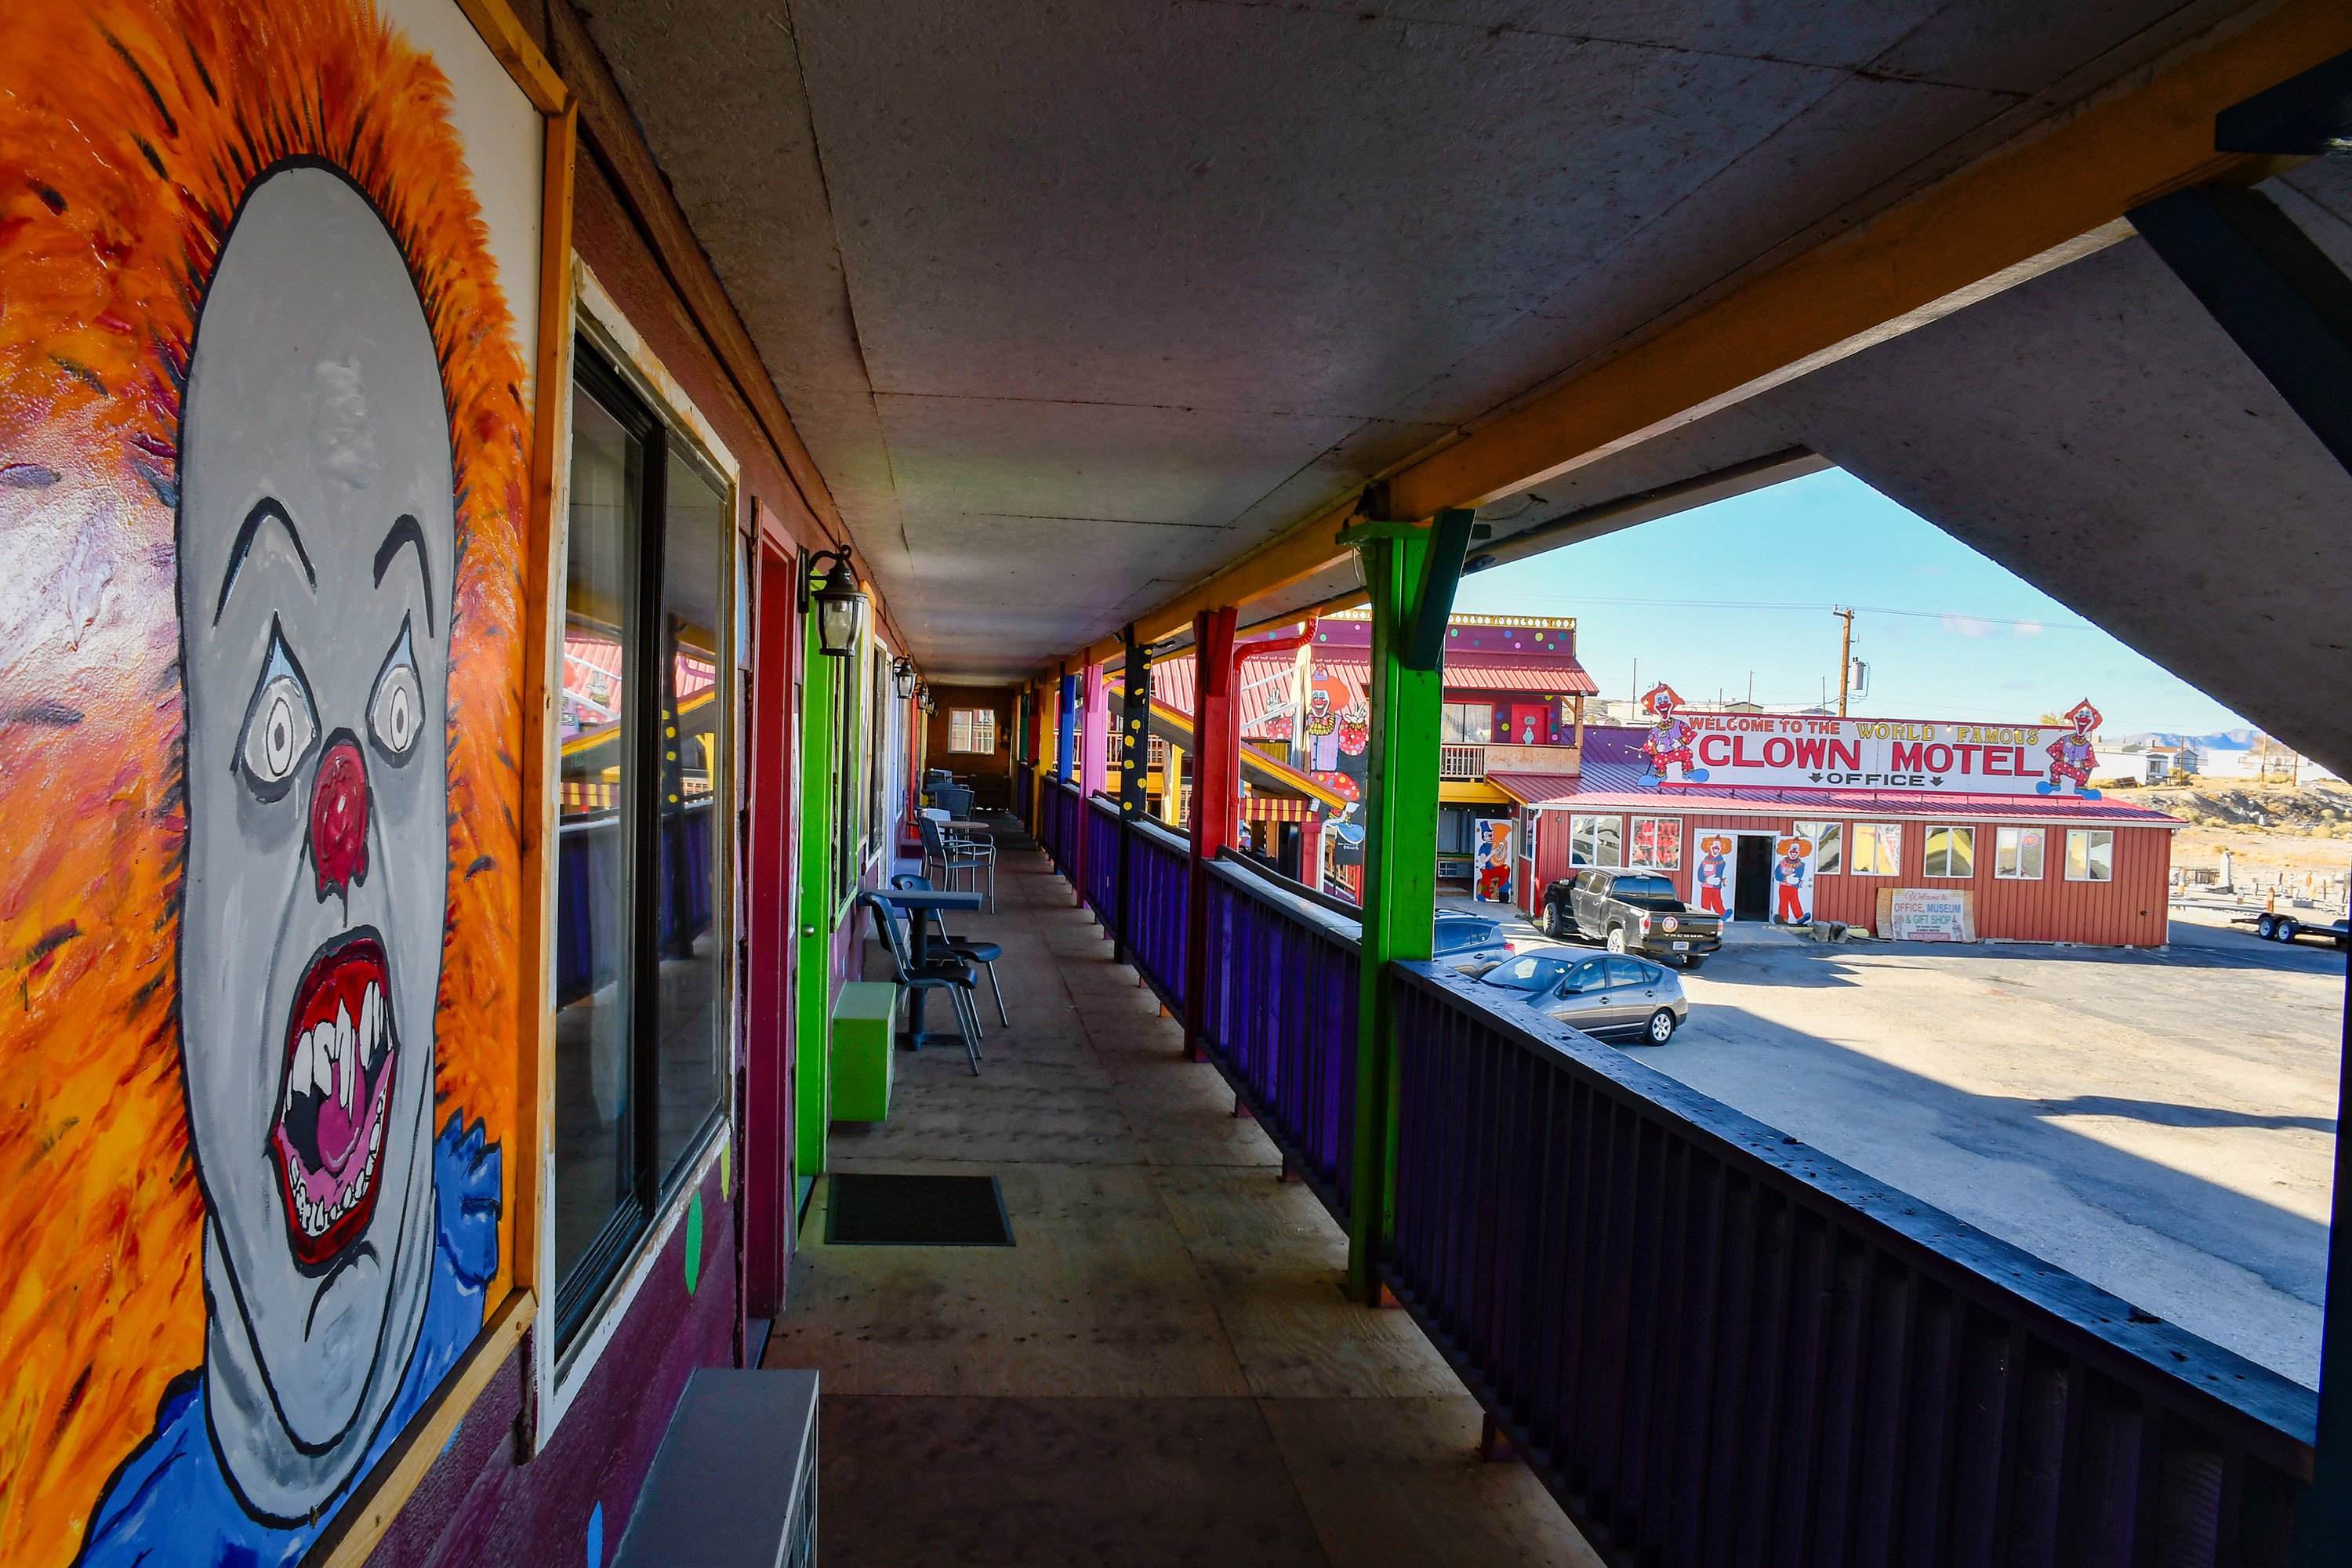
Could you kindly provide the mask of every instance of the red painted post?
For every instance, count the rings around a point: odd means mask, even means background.
[[[1225,607],[1195,615],[1196,691],[1194,781],[1192,803],[1190,879],[1191,892],[1186,957],[1186,1051],[1189,1059],[1202,1060],[1201,1023],[1208,1005],[1209,893],[1207,867],[1219,848],[1233,843],[1239,803],[1240,746],[1233,652],[1237,619],[1235,609]]]

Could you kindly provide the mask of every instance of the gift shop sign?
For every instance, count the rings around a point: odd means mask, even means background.
[[[1971,724],[1686,711],[1679,716],[1695,732],[1689,739],[1697,770],[1705,770],[1704,780],[1668,775],[1665,788],[1739,786],[1839,787],[2032,795],[2074,792],[2074,780],[2052,778],[2050,747],[2071,731],[2066,726]]]

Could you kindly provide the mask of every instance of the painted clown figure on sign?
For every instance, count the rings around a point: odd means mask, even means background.
[[[1792,835],[1776,838],[1772,879],[1776,890],[1774,922],[1788,925],[1809,924],[1814,845],[1804,837]]]
[[[2072,782],[2073,793],[2086,800],[2101,799],[2101,792],[2090,786],[2088,782],[2096,759],[2095,738],[2103,715],[2086,698],[2063,715],[2072,728],[2062,733],[2045,748],[2050,759],[2047,777],[2036,784],[2037,793],[2044,795],[2066,792],[2062,780]]]
[[[1699,839],[1700,854],[1694,871],[1695,889],[1701,911],[1728,919],[1725,893],[1731,873],[1729,858],[1733,842],[1725,836],[1710,835]]]
[[[1640,784],[1648,788],[1664,782],[1670,767],[1679,765],[1685,783],[1705,782],[1710,775],[1706,768],[1696,766],[1692,745],[1697,735],[1696,728],[1675,715],[1682,700],[1670,687],[1661,682],[1643,696],[1642,705],[1654,717],[1653,730],[1642,747],[1646,762]]]

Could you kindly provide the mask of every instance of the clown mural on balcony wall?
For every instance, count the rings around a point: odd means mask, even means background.
[[[365,0],[25,0],[0,10],[0,515],[10,566],[0,630],[0,831],[8,837],[0,935],[20,984],[1,1025],[0,1228],[11,1286],[1,1300],[0,1562],[287,1564],[299,1560],[476,1338],[506,1282],[504,1146],[514,1123],[520,870],[520,536],[528,472],[524,356],[444,69]]]

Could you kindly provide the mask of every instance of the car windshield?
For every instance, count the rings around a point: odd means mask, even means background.
[[[1675,899],[1675,893],[1673,885],[1664,878],[1651,876],[1627,876],[1618,878],[1613,886],[1613,895],[1622,899]]]
[[[1433,933],[1435,949],[1441,952],[1489,944],[1497,940],[1498,926],[1496,922],[1475,919],[1443,920],[1436,923]]]
[[[1559,959],[1538,955],[1523,955],[1499,964],[1483,977],[1483,984],[1517,991],[1533,992],[1546,989],[1557,984],[1570,965]]]

